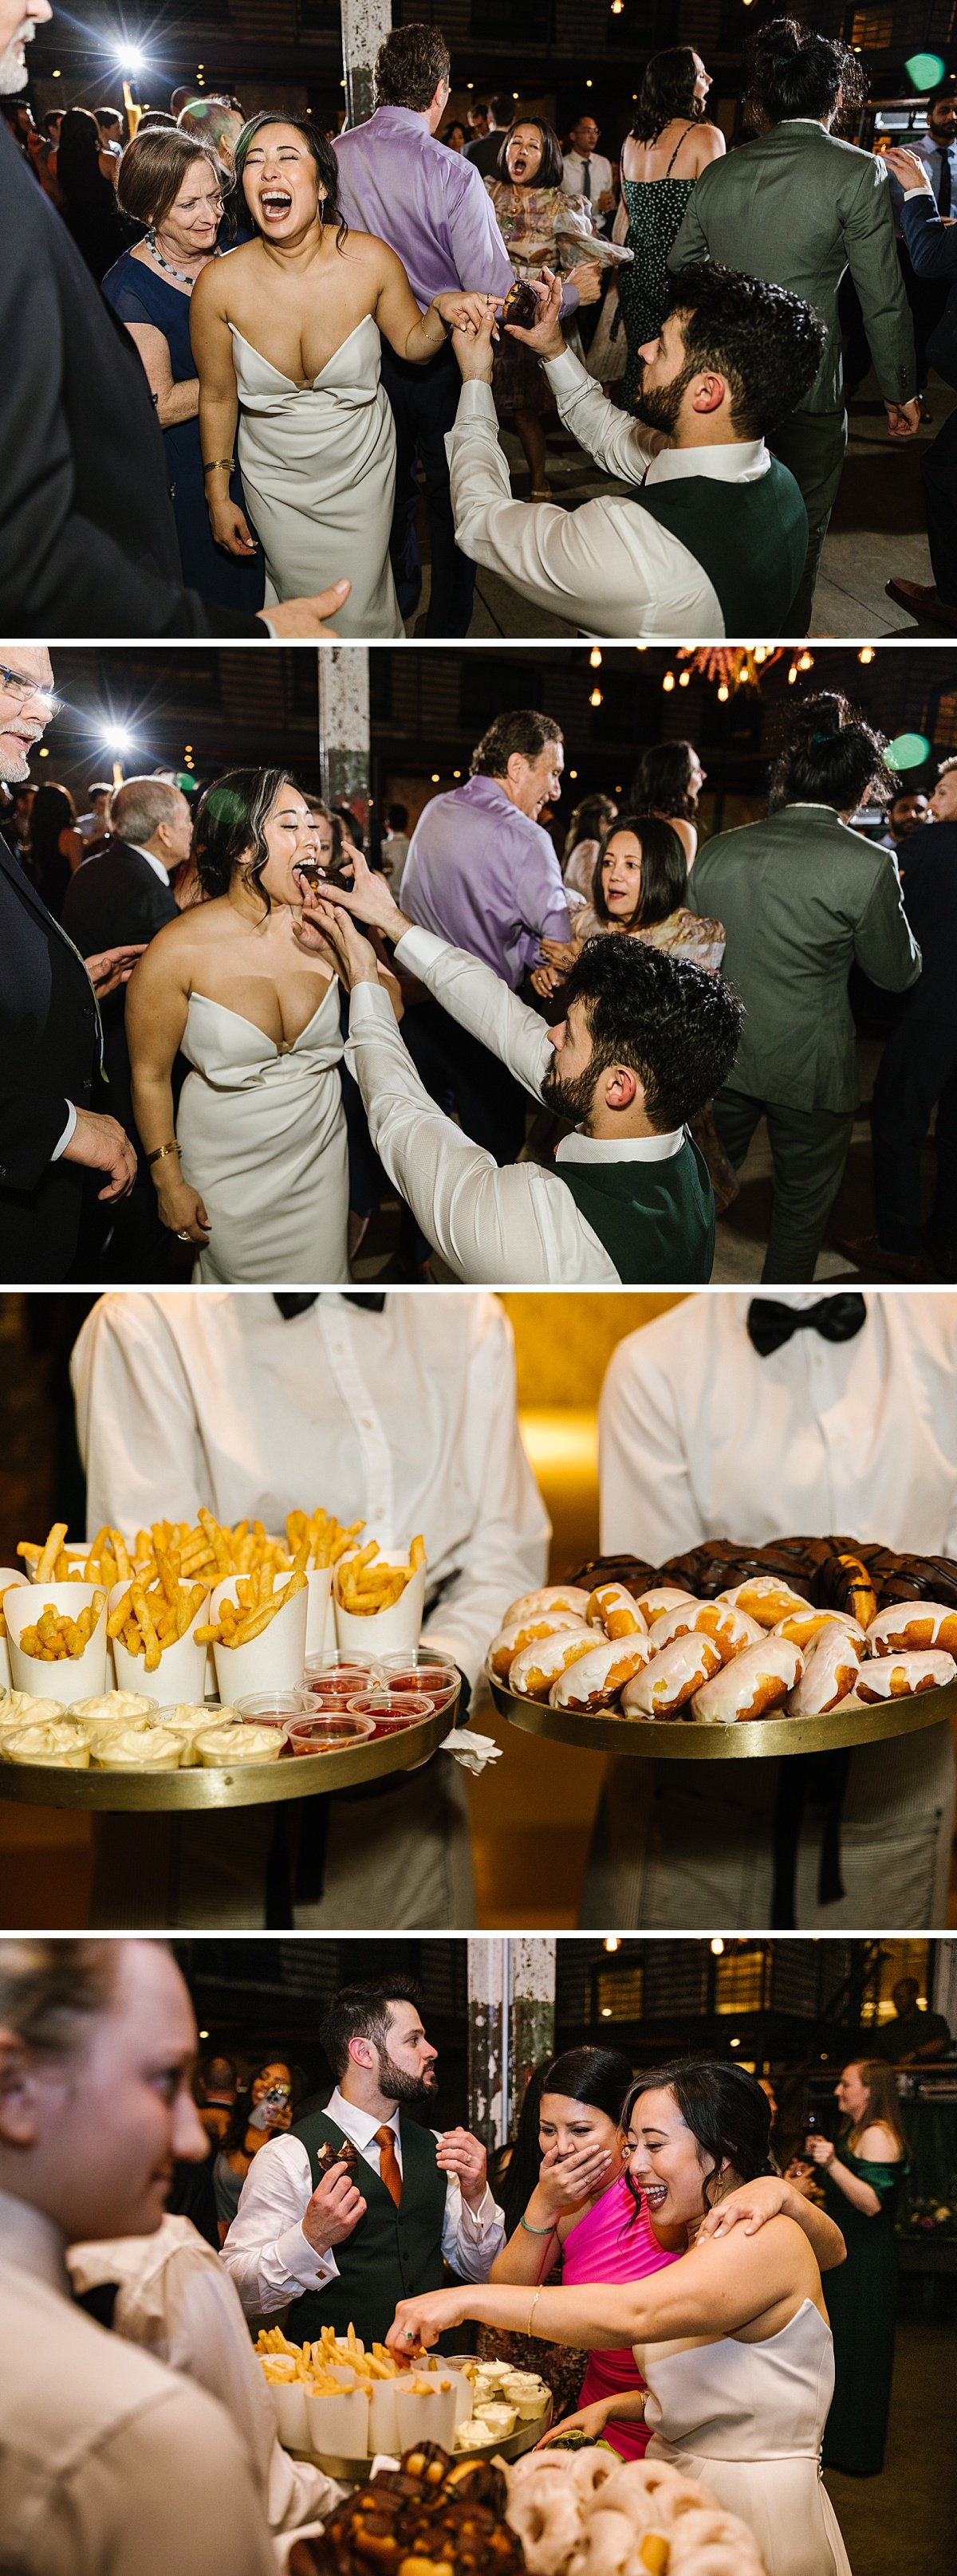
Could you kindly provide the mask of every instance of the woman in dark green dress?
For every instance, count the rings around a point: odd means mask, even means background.
[[[711,80],[697,51],[685,44],[653,56],[646,67],[634,122],[621,153],[622,203],[612,236],[632,250],[633,262],[620,270],[618,281],[620,313],[625,325],[628,353],[624,387],[625,407],[632,406],[641,370],[640,347],[658,334],[673,284],[666,264],[700,171],[726,150],[723,133],[703,116]]]
[[[900,2127],[894,2071],[882,2061],[856,2061],[845,2067],[835,2090],[843,2120],[836,2145],[820,2137],[808,2138],[807,2151],[822,2175],[827,2212],[842,2229],[847,2247],[847,2264],[827,2276],[827,2305],[834,2339],[836,2385],[823,2443],[823,2463],[850,2476],[880,2475],[890,2408],[896,2314],[897,2268],[895,2222],[901,2190],[908,2172],[907,2145]]]

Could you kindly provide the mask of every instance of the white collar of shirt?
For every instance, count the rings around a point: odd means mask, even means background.
[[[663,450],[651,460],[644,482],[649,484],[663,480],[702,476],[727,482],[757,480],[770,469],[771,457],[765,442],[761,440]]]
[[[399,2105],[387,2121],[380,2120],[348,2101],[337,2086],[328,2100],[325,2115],[339,2127],[363,2155],[375,2140],[377,2131],[384,2126],[391,2128],[400,2154],[399,2121]]]
[[[55,2223],[47,2214],[29,2203],[0,2190],[0,2247],[2,2258],[15,2266],[40,2278],[52,2289],[66,2296],[71,2293],[65,2264],[62,2234]]]
[[[127,843],[128,847],[135,850],[138,855],[142,856],[161,882],[168,887],[170,881],[168,871],[158,857],[142,845]]]
[[[663,1160],[672,1158],[681,1151],[685,1140],[685,1129],[662,1134],[624,1139],[596,1139],[577,1131],[560,1141],[556,1151],[556,1163],[597,1161],[614,1162]]]

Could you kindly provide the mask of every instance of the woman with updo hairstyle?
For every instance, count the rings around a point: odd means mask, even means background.
[[[127,1024],[136,1122],[157,1192],[161,1220],[178,1240],[195,1246],[197,1282],[347,1281],[348,1185],[346,1131],[338,1069],[343,1051],[337,977],[322,951],[302,948],[294,935],[310,870],[318,863],[315,821],[306,796],[284,769],[230,771],[200,796],[194,825],[193,854],[204,899],[158,933],[140,959],[127,991]],[[190,1064],[174,1123],[172,1072],[178,1050]]]
[[[250,615],[262,606],[265,576],[262,552],[253,538],[242,553],[227,553],[214,539],[208,515],[198,419],[199,385],[190,343],[190,302],[197,279],[220,256],[219,237],[228,180],[209,146],[173,125],[138,130],[119,161],[116,187],[120,205],[143,234],[110,268],[103,280],[103,294],[130,334],[146,374],[163,439],[184,579],[205,598]],[[243,511],[244,499],[238,470],[232,470],[229,487],[234,506]]]
[[[770,2110],[756,2078],[734,2062],[702,2058],[643,2072],[629,2087],[620,2110],[621,2152],[631,2185],[666,2256],[656,2269],[631,2278],[564,2280],[560,2287],[503,2284],[496,2278],[501,2256],[487,2285],[465,2285],[400,2302],[387,2343],[408,2360],[469,2319],[621,2358],[632,2351],[644,2384],[615,2392],[565,2423],[596,2441],[625,2421],[648,2429],[647,2460],[667,2463],[688,2481],[688,2503],[700,2482],[750,2527],[766,2576],[851,2576],[836,2517],[820,2478],[819,2445],[833,2383],[833,2353],[819,2267],[835,2267],[845,2254],[840,2231],[786,2180],[769,2172]],[[538,2510],[524,2480],[512,2499],[520,2538],[522,2499]],[[615,2487],[609,2479],[607,2509],[615,2508]]]
[[[844,2067],[834,2088],[840,2121],[836,2142],[817,2133],[806,2138],[806,2153],[823,2188],[826,2207],[846,2237],[847,2261],[834,2285],[830,2302],[835,2351],[835,2393],[825,2432],[823,2454],[825,2464],[852,2476],[877,2476],[882,2472],[891,2401],[897,2300],[897,2243],[895,2229],[909,2168],[907,2142],[901,2127],[896,2075],[885,2060],[854,2060]]]
[[[401,360],[422,366],[445,345],[447,327],[475,332],[485,315],[485,298],[459,289],[438,295],[422,314],[400,259],[382,240],[348,227],[340,209],[338,159],[315,119],[263,110],[246,123],[235,146],[234,177],[255,234],[198,278],[191,311],[191,340],[199,384],[199,422],[207,503],[214,540],[238,558],[249,552],[250,529],[230,490],[235,445],[266,565],[266,604],[319,592],[348,576],[351,596],[337,612],[338,634],[393,638],[404,633],[389,562],[396,451],[392,412],[380,379],[381,333]]]
[[[92,112],[80,107],[70,107],[63,116],[57,150],[57,176],[62,215],[88,268],[99,283],[120,255],[130,237],[130,228],[118,214],[115,178],[117,165],[115,157],[103,149],[99,129]]]
[[[796,292],[810,303],[825,333],[817,374],[796,409],[775,424],[770,440],[775,456],[796,478],[808,512],[809,539],[803,579],[791,607],[787,633],[796,637],[808,632],[821,550],[840,483],[847,440],[839,289],[850,269],[892,439],[913,437],[919,425],[912,323],[897,255],[887,171],[881,157],[839,138],[836,128],[864,104],[864,61],[842,44],[780,16],[757,30],[745,51],[745,98],[753,139],[705,176],[690,202],[670,258],[676,273],[709,260]]]
[[[613,230],[613,240],[625,242],[633,260],[618,273],[619,301],[629,350],[624,382],[625,407],[631,409],[640,382],[642,345],[657,338],[672,289],[667,260],[701,171],[725,153],[724,133],[704,116],[711,80],[700,55],[691,45],[679,45],[652,56],[645,69],[634,119],[621,153],[621,202]]]
[[[769,780],[769,810],[765,818],[711,837],[697,858],[687,897],[695,912],[720,914],[727,937],[722,971],[746,1007],[737,1058],[713,1105],[718,1135],[735,1171],[739,1173],[762,1118],[766,1121],[772,1168],[771,1222],[762,1276],[767,1282],[810,1283],[842,1179],[861,1093],[855,1025],[847,986],[855,962],[880,990],[903,993],[916,983],[922,961],[907,921],[894,855],[853,826],[862,805],[884,803],[893,786],[884,739],[838,691],[822,691],[782,710],[782,741]]]

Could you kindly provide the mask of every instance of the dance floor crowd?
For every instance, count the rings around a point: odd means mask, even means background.
[[[945,757],[929,797],[887,769],[885,741],[833,690],[791,702],[763,818],[699,843],[694,817],[704,772],[691,743],[649,746],[627,797],[591,794],[556,831],[565,753],[560,725],[543,712],[510,709],[476,743],[468,779],[426,803],[409,841],[401,807],[369,864],[357,816],[307,793],[283,766],[229,770],[189,798],[171,772],[91,785],[86,816],[57,784],[31,787],[26,755],[56,711],[47,655],[19,647],[19,667],[0,667],[0,742],[9,801],[0,848],[0,895],[5,925],[4,1047],[15,1068],[2,1198],[10,1278],[143,1281],[186,1276],[215,1284],[433,1278],[481,1284],[702,1284],[714,1275],[717,1214],[731,1210],[759,1129],[770,1153],[774,1188],[762,1276],[779,1282],[811,1280],[826,1245],[828,1272],[914,1280],[956,1275],[957,1055],[950,988],[957,882],[957,760]],[[864,1233],[828,1235],[855,1128],[864,1062],[875,1071],[871,1117],[874,1214]]]
[[[957,385],[957,237],[948,214],[957,152],[957,97],[949,81],[931,95],[915,148],[872,153],[845,139],[864,101],[863,56],[785,17],[756,32],[744,62],[745,148],[731,148],[707,112],[711,78],[697,48],[680,44],[650,58],[618,161],[599,153],[600,128],[584,107],[565,138],[508,94],[449,123],[451,57],[439,28],[412,23],[390,31],[376,55],[374,114],[331,135],[311,113],[244,112],[235,98],[174,92],[177,111],[148,108],[128,140],[118,112],[75,105],[37,125],[26,102],[22,28],[0,67],[7,131],[0,135],[0,200],[11,253],[0,286],[3,339],[19,351],[0,397],[0,443],[8,463],[0,512],[0,601],[16,632],[135,634],[320,634],[390,638],[414,629],[442,637],[468,634],[479,566],[524,605],[512,630],[621,635],[805,633],[847,445],[844,345],[853,382],[874,370],[892,443],[917,436],[928,367]],[[898,609],[950,629],[957,618],[957,517],[952,496],[956,414],[922,456],[933,580],[889,582]],[[547,436],[560,423],[589,464],[591,497],[570,509],[551,496]],[[20,0],[0,0],[0,43],[19,29]],[[516,498],[503,429],[522,458]],[[27,31],[50,11],[34,0]]]

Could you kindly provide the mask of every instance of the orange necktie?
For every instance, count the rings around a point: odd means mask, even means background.
[[[402,2191],[402,2177],[395,2146],[394,2136],[390,2127],[386,2126],[375,2131],[375,2140],[380,2150],[380,2178],[397,2208],[400,2204]]]

